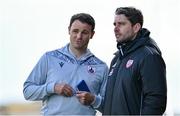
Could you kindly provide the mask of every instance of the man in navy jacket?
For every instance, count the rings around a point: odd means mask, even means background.
[[[143,24],[143,16],[140,10],[132,7],[121,7],[116,9],[115,13],[114,24],[114,31],[116,38],[118,51],[116,52],[111,64],[108,79],[105,96],[103,115],[145,115],[143,114],[152,115],[162,115],[166,108],[167,93],[166,76],[166,68],[165,63],[161,55],[161,51],[156,44],[153,39],[150,38],[150,33],[146,28],[142,28]]]

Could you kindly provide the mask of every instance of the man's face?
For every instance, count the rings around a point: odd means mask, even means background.
[[[116,37],[116,41],[119,42],[125,42],[131,40],[135,37],[136,34],[134,29],[131,23],[127,18],[125,15],[121,14],[122,15],[115,15],[114,22],[114,32]]]
[[[86,50],[87,47],[90,39],[93,37],[94,33],[95,32],[90,31],[92,30],[92,26],[87,24],[88,23],[83,23],[78,20],[76,20],[72,23],[71,27],[69,27],[70,43],[70,45],[72,49],[81,50]]]

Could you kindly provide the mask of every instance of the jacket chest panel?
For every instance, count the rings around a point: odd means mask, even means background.
[[[69,84],[74,87],[82,80],[85,80],[87,84],[91,91],[92,90],[99,90],[100,86],[98,86],[102,83],[103,79],[102,74],[103,76],[103,67],[99,67],[95,65],[86,65],[74,64],[69,62],[65,62],[60,60],[57,60],[50,63],[49,63],[48,67],[47,80],[50,81],[54,81],[58,83],[62,83],[61,82]]]
[[[126,57],[128,58],[124,58],[121,62],[119,67],[118,70],[116,77],[119,81],[121,81],[125,83],[129,83],[129,85],[132,81],[136,81],[140,78],[138,76],[139,72],[138,63],[139,62],[136,57]]]

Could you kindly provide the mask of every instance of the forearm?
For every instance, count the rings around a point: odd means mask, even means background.
[[[155,94],[157,95],[152,95],[146,98],[145,99],[143,103],[142,104],[141,114],[144,115],[161,115],[165,112],[166,106],[166,95]]]
[[[102,97],[100,95],[96,96],[98,95],[95,95],[94,100],[91,104],[94,108],[99,108],[99,106],[100,106],[102,101]]]
[[[26,82],[25,81],[23,92],[25,99],[28,100],[34,101],[35,100],[42,100],[49,96],[50,94],[54,93],[54,87],[55,83],[48,83],[41,85],[37,85],[32,83]]]

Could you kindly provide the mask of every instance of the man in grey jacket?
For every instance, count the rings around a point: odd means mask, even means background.
[[[69,28],[70,42],[65,46],[59,49],[47,52],[43,55],[34,68],[25,82],[23,91],[25,99],[35,101],[40,100],[43,102],[42,111],[42,115],[95,115],[96,111],[95,108],[99,107],[104,96],[105,86],[108,69],[107,65],[90,52],[87,48],[89,41],[93,36],[95,32],[94,33],[95,23],[93,17],[88,14],[84,13],[80,13],[72,16],[70,22]]]

